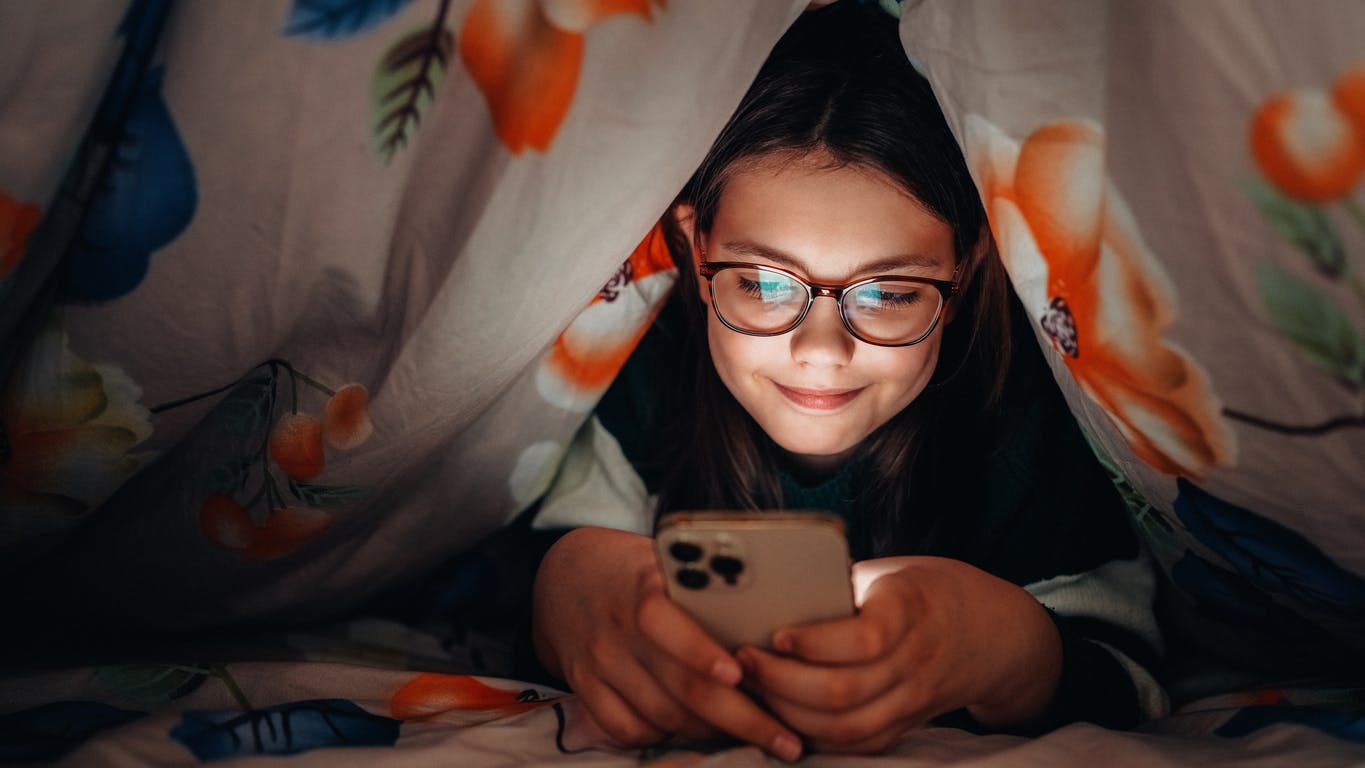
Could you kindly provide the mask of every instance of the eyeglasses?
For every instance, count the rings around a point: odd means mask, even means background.
[[[838,285],[812,283],[785,269],[743,262],[702,262],[698,269],[709,284],[714,312],[723,324],[736,332],[756,336],[776,336],[789,332],[802,322],[817,297],[831,297],[838,303],[842,324],[855,338],[873,345],[895,347],[913,345],[925,339],[935,328],[949,299],[958,292],[958,281],[906,276],[876,276]]]

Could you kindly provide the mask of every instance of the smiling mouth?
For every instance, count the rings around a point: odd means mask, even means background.
[[[838,390],[831,389],[825,390],[816,390],[787,387],[774,382],[781,393],[790,401],[796,405],[806,409],[826,411],[837,409],[854,400],[865,388]]]

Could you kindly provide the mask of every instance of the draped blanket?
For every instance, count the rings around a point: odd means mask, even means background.
[[[560,475],[579,429],[667,295],[675,275],[654,223],[699,161],[802,0],[261,0],[233,3],[69,0],[0,6],[0,592],[10,636],[40,634],[55,616],[72,632],[206,633],[334,616],[469,549],[540,499]],[[982,193],[1002,258],[1073,412],[1122,493],[1161,574],[1174,714],[1130,735],[1077,725],[1033,741],[929,729],[874,764],[1337,764],[1361,760],[1365,633],[1365,110],[1365,7],[1356,2],[1040,0],[871,1],[900,19],[902,42],[933,83]],[[260,754],[293,754],[296,762],[384,758],[417,763],[463,754],[473,763],[633,764],[641,755],[608,747],[566,693],[478,672],[465,638],[428,638],[412,628],[356,626],[266,663],[247,645],[218,644],[208,665],[148,662],[34,670],[12,656],[0,685],[0,759],[102,764],[185,763]],[[758,753],[724,745],[676,745],[643,755],[658,764],[759,764]]]

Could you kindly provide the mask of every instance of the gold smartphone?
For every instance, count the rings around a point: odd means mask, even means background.
[[[655,548],[668,595],[691,615],[711,636],[728,649],[747,644],[770,649],[772,634],[781,627],[840,619],[854,614],[850,558],[842,519],[829,513],[800,511],[738,512],[708,511],[671,513],[662,517],[656,527]]]

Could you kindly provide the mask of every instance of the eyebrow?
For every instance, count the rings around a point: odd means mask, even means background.
[[[731,240],[721,244],[724,250],[743,256],[766,259],[799,272],[810,274],[808,266],[795,257],[781,250],[747,240]],[[859,265],[858,274],[877,273],[888,273],[899,269],[930,270],[941,266],[942,261],[936,257],[915,253],[894,255]]]

